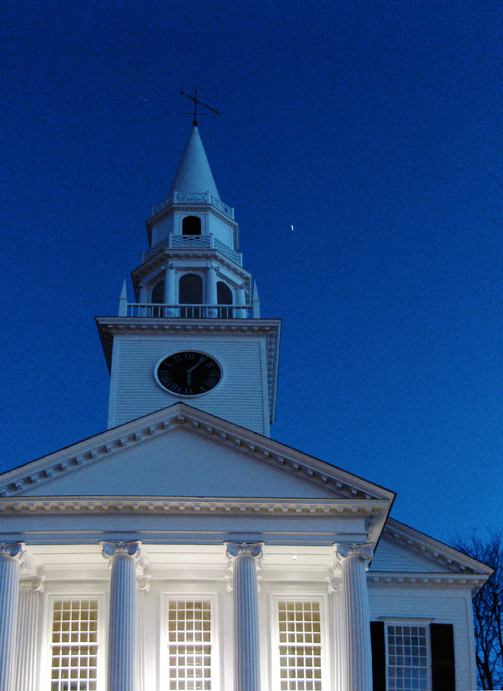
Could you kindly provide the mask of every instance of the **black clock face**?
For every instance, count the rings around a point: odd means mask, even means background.
[[[172,393],[184,396],[192,396],[204,394],[216,386],[219,382],[222,375],[220,367],[213,359],[204,353],[193,351],[185,351],[168,356],[157,365],[156,376],[159,383],[163,388]]]

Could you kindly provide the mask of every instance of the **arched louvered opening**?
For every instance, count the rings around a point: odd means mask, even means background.
[[[218,305],[233,305],[233,297],[231,289],[222,281],[217,281],[217,299]],[[232,318],[233,314],[231,313],[233,312],[232,307],[219,307],[218,312],[218,316],[221,318]]]
[[[164,317],[164,308],[159,306],[164,303],[164,288],[165,284],[163,279],[162,281],[157,282],[152,291],[151,296],[151,303],[154,305],[151,309],[151,316],[156,317]]]
[[[201,218],[194,216],[188,216],[183,218],[182,225],[182,235],[190,235],[194,236],[201,235]]]
[[[152,291],[151,298],[151,302],[155,304],[160,304],[164,303],[164,287],[165,285],[164,280],[160,280],[154,287]]]
[[[195,274],[185,274],[180,278],[179,287],[179,301],[180,305],[188,305],[190,306],[180,308],[180,316],[188,318],[197,318],[201,317],[201,307],[203,300],[203,281],[201,277]]]

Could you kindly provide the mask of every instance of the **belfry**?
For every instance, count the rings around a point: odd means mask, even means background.
[[[197,408],[267,436],[274,418],[276,397],[280,324],[278,320],[261,320],[257,290],[251,275],[243,266],[243,258],[239,250],[239,230],[232,208],[221,202],[197,127],[194,126],[167,199],[153,209],[152,216],[147,222],[149,249],[143,253],[143,263],[132,272],[135,301],[130,303],[124,290],[117,319],[98,318],[100,333],[111,375],[109,426],[114,427],[182,400]]]
[[[257,288],[239,250],[239,229],[232,209],[221,200],[198,130],[194,125],[167,198],[153,209],[147,224],[148,247],[132,274],[132,291],[123,286],[117,315],[96,318],[111,377],[108,430],[0,475],[0,691],[466,691],[477,687],[471,599],[492,573],[487,566],[389,517],[395,493],[269,438],[275,415],[280,337],[280,320],[261,318]]]

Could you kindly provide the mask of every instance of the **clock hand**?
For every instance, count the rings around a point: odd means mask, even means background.
[[[190,368],[186,370],[186,374],[189,374],[203,362],[206,358],[206,356],[202,356],[200,360],[194,365]]]

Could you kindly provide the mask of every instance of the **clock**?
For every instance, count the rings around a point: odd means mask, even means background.
[[[171,355],[163,359],[155,367],[155,378],[161,387],[171,393],[183,396],[196,396],[206,393],[212,389],[221,381],[222,371],[218,363],[212,358],[204,353],[196,351],[183,351]]]

